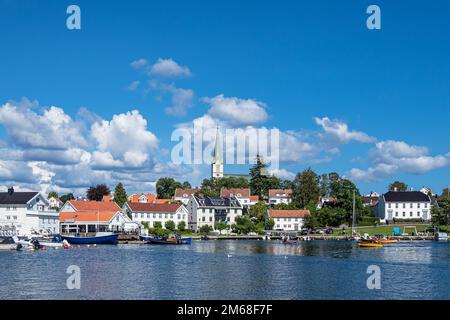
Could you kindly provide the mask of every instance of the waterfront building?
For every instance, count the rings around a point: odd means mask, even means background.
[[[378,205],[380,195],[376,192],[370,192],[372,193],[362,196],[361,199],[362,201],[364,206],[372,208]]]
[[[16,192],[12,186],[7,192],[0,192],[0,226],[5,227],[10,227],[16,230],[17,234],[20,236],[26,236],[34,234],[57,234],[59,231],[58,214],[55,210],[51,210],[48,200],[39,192]]]
[[[132,223],[131,219],[125,214],[124,214],[120,210],[116,211],[89,211],[67,212],[61,212],[59,216],[62,234],[75,233],[75,234],[80,233],[81,234],[101,232],[116,232],[131,231],[137,229],[138,225]]]
[[[274,225],[273,229],[279,231],[300,231],[304,224],[304,218],[310,215],[310,210],[277,210],[271,209],[267,210],[266,219],[272,218],[274,221]]]
[[[215,222],[225,222],[229,225],[235,224],[237,216],[242,216],[243,206],[237,198],[233,196],[227,197],[211,197],[193,194],[190,198],[187,207],[189,214],[189,228],[197,232],[202,226],[207,225],[214,229]]]
[[[199,192],[201,190],[196,188],[192,189],[193,188],[190,189],[176,188],[174,196],[174,200],[182,202],[185,205],[187,205],[191,196]]]
[[[402,192],[398,191],[390,191],[379,197],[379,202],[374,211],[380,218],[381,223],[382,222],[397,220],[406,220],[411,219],[427,221],[431,220],[431,201],[430,196],[419,191],[406,191]]]
[[[122,211],[128,215],[133,221],[141,224],[145,222],[151,228],[155,227],[155,222],[160,222],[163,228],[167,221],[173,221],[177,228],[180,222],[184,222],[187,229],[188,225],[188,212],[186,208],[183,204],[170,204],[166,203],[162,204],[150,203],[137,203],[129,202],[123,205]]]
[[[292,190],[290,189],[270,189],[269,192],[269,203],[270,205],[274,205],[283,203],[286,204],[290,204],[292,200]]]
[[[62,212],[69,212],[96,211],[103,212],[101,211],[114,212],[122,210],[115,202],[104,202],[96,201],[74,200],[68,200],[60,210]]]
[[[233,196],[237,198],[242,205],[244,207],[248,207],[253,204],[252,203],[250,197],[251,197],[249,188],[233,188],[229,189],[225,188],[221,188],[220,193],[220,197],[228,197]]]

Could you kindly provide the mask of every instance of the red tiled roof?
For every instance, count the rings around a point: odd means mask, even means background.
[[[86,201],[82,201],[70,200],[69,202],[76,211],[117,211],[121,209],[115,202],[108,202]]]
[[[62,212],[59,214],[59,218],[60,222],[64,222],[67,220],[72,219],[76,222],[92,222],[96,221],[103,222],[109,222],[114,216],[118,211],[99,211],[101,212],[93,211],[84,211],[80,212]]]
[[[221,188],[220,193],[220,197],[226,197],[230,196],[230,194],[236,197],[241,198],[249,198],[250,196],[250,189],[248,188],[230,188],[232,189]]]
[[[171,199],[156,199],[152,202],[158,204],[166,204],[171,202],[173,200]]]
[[[292,194],[292,189],[270,189],[269,192],[269,197],[277,197],[279,193],[283,198],[285,196],[290,197]]]
[[[184,198],[189,198],[191,195],[196,193],[199,192],[199,189],[188,189],[176,188],[175,193],[175,197]]]
[[[275,218],[303,218],[310,215],[310,211],[308,210],[269,210],[268,213],[270,217]]]
[[[112,200],[112,196],[110,195],[106,195],[104,196],[103,197],[103,202],[110,202]]]
[[[259,196],[257,195],[251,195],[250,198],[250,200],[254,202],[258,202],[259,200]]]
[[[134,194],[129,197],[130,202],[139,202],[139,198],[142,198],[140,197],[145,196],[147,198],[147,202],[150,203],[151,203],[155,200],[156,196],[157,195],[151,194]]]
[[[142,203],[132,203],[128,202],[128,205],[133,212],[155,212],[174,213],[180,208],[181,204],[170,204]]]

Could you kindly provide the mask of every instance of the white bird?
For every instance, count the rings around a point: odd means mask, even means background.
[[[230,254],[228,254],[227,257],[230,258],[233,256]]]

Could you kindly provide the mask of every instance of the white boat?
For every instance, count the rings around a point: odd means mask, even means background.
[[[20,250],[22,247],[23,246],[19,243],[15,241],[19,240],[14,237],[10,236],[1,236],[0,239],[0,251],[5,251]]]
[[[435,234],[435,240],[438,241],[444,241],[448,242],[449,241],[449,237],[447,233],[439,232]]]

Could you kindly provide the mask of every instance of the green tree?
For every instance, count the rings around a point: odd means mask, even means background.
[[[254,205],[250,207],[249,212],[249,216],[258,220],[256,221],[264,221],[267,209],[266,205],[264,201],[260,201]]]
[[[184,181],[182,184],[182,188],[185,189],[190,189],[192,188],[191,184],[187,181]]]
[[[255,164],[250,170],[250,187],[252,195],[258,195],[262,199],[268,197],[268,188],[269,190],[268,184],[269,178],[267,172],[267,166],[264,162],[261,156],[257,155]]]
[[[56,191],[52,191],[48,193],[48,195],[47,199],[49,199],[53,197],[57,199],[59,199],[58,193]]]
[[[162,229],[162,223],[158,221],[155,221],[153,225],[155,229]]]
[[[293,189],[294,187],[294,185],[293,181],[289,180],[285,179],[287,180],[282,180],[280,184],[279,189],[284,189],[283,190],[289,189]],[[274,189],[278,189],[279,188],[272,188]]]
[[[86,194],[87,199],[91,201],[102,201],[104,195],[110,195],[111,193],[110,189],[104,184],[99,184],[94,187],[94,185],[87,189]]]
[[[319,226],[319,224],[317,216],[315,212],[313,210],[310,215],[305,217],[304,220],[303,228],[306,229],[316,230]]]
[[[199,233],[203,235],[207,235],[212,231],[212,227],[211,227],[208,225],[203,225],[201,228],[200,226]]]
[[[67,193],[69,194],[62,195],[60,198],[60,200],[64,203],[68,202],[66,201],[74,200],[75,198],[73,194],[71,193]]]
[[[273,230],[275,223],[274,219],[271,217],[269,217],[266,221],[266,222],[265,226],[266,230]]]
[[[222,234],[222,231],[227,229],[229,228],[226,222],[220,221],[214,223],[214,228],[215,230],[219,230],[220,234]]]
[[[165,222],[165,228],[171,231],[174,231],[176,229],[176,225],[174,221],[170,220],[169,220]]]
[[[123,206],[127,201],[128,197],[125,189],[122,183],[120,181],[115,188],[114,196],[114,200],[117,204],[118,206],[122,208]]]
[[[446,188],[442,190],[441,198],[449,197],[450,199],[450,189],[448,188]]]
[[[293,203],[299,208],[305,208],[310,205],[316,205],[319,199],[320,194],[319,181],[319,176],[312,170],[309,168],[298,174],[297,175],[294,180],[293,199]]]
[[[344,210],[345,214],[345,221],[350,223],[352,221],[353,207],[353,193],[355,190],[355,204],[356,212],[359,217],[364,216],[370,214],[370,209],[363,206],[361,195],[355,184],[351,180],[339,178],[341,179],[332,182],[330,187],[331,191],[331,196],[336,199],[335,205],[334,203],[333,208],[339,208]]]
[[[182,184],[179,182],[172,178],[161,178],[156,182],[156,187],[157,195],[159,199],[169,199],[173,197],[175,192],[176,187],[177,188],[182,188]]]
[[[178,223],[177,229],[180,231],[185,231],[186,229],[186,225],[185,221],[182,221]]]
[[[389,185],[389,190],[392,191],[407,191],[408,187],[408,185],[403,182],[399,181],[395,181]]]
[[[236,224],[232,225],[231,227],[233,231],[234,232],[240,234],[247,234],[251,232],[256,232],[257,230],[258,232],[257,227],[249,217],[245,216],[240,216],[236,218]]]

